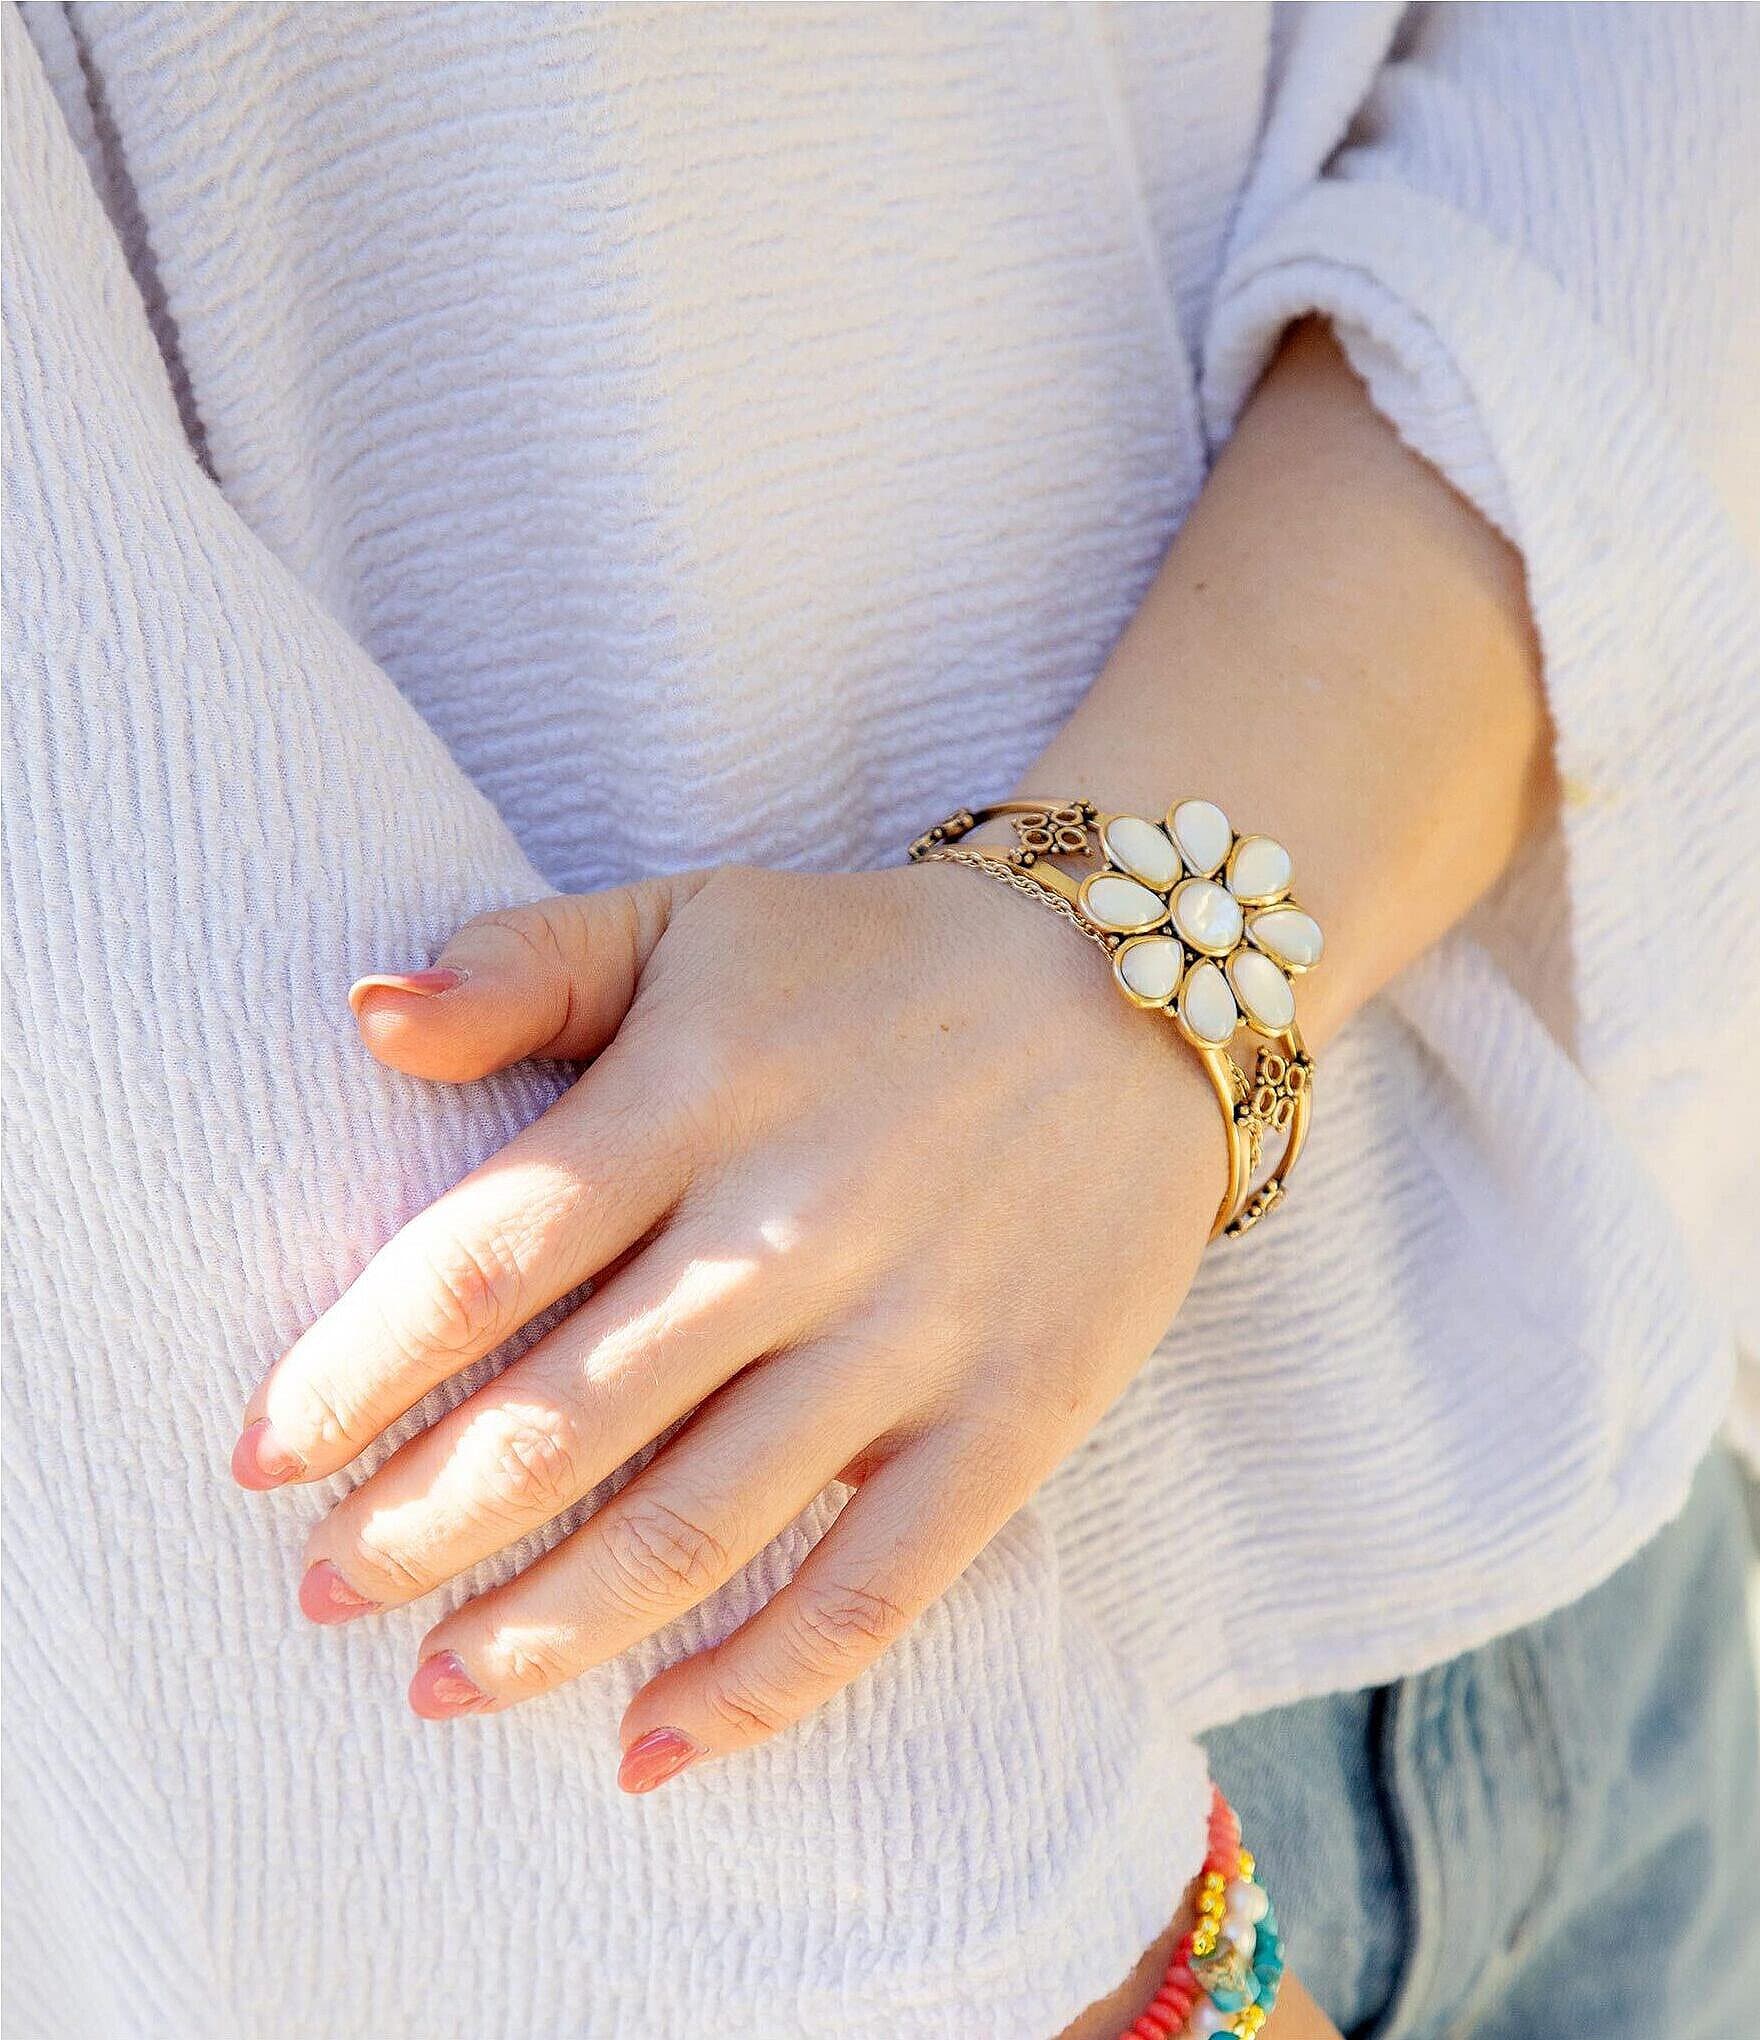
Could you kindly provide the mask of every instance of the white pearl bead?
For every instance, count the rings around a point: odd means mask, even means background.
[[[1230,1943],[1247,1963],[1251,1963],[1256,1950],[1257,1932],[1256,1926],[1250,1921],[1235,1921],[1231,1919],[1225,1923],[1225,1932]]]
[[[1198,2036],[1211,2036],[1228,2031],[1233,2014],[1226,2014],[1220,2011],[1210,1999],[1206,1998],[1194,2007],[1187,2029],[1190,2034]]]
[[[1265,1917],[1269,1904],[1268,1895],[1262,1886],[1253,1880],[1238,1879],[1228,1882],[1224,1894],[1227,1917],[1237,1917],[1255,1924]]]

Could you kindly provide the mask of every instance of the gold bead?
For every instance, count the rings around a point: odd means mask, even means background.
[[[1256,1860],[1251,1852],[1243,1848],[1239,1856],[1239,1877],[1244,1880],[1249,1880],[1254,1877],[1256,1869]]]
[[[1200,1925],[1193,1933],[1192,1952],[1201,1957],[1207,1957],[1214,1953],[1217,1943],[1216,1933],[1208,1926]]]
[[[1225,1889],[1226,1880],[1221,1872],[1209,1871],[1204,1874],[1201,1888],[1206,1891],[1221,1891]]]

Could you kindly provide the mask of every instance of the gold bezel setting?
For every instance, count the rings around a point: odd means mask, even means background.
[[[1225,1117],[1230,1147],[1230,1180],[1213,1232],[1239,1236],[1275,1207],[1307,1137],[1313,1066],[1295,1018],[1294,980],[1319,964],[1324,950],[1323,932],[1293,895],[1293,862],[1275,837],[1237,832],[1216,804],[1194,797],[1172,803],[1160,823],[1130,813],[1104,814],[1090,801],[1015,801],[959,811],[912,842],[912,862],[959,861],[987,870],[1054,908],[1109,955],[1116,984],[1130,1004],[1166,1015],[1204,1062]],[[1225,897],[1233,911],[1232,933],[1194,940],[1189,913],[1181,923],[1178,900],[1200,885]],[[987,821],[1007,818],[1013,825],[1016,845],[1006,850],[967,846],[963,840]],[[1138,973],[1167,988],[1142,991],[1126,977],[1132,958],[1152,949],[1166,968]],[[1250,1080],[1231,1048],[1243,1026],[1263,1040]],[[1265,964],[1278,972],[1288,993],[1288,1024],[1270,1025],[1268,1007],[1285,1005],[1262,974]],[[1283,1135],[1283,1152],[1255,1189],[1267,1136]],[[1208,1003],[1214,1025],[1201,1032],[1186,1009]],[[1078,878],[1055,861],[1081,857],[1098,861]],[[1285,939],[1274,946],[1262,924],[1286,915]],[[1258,996],[1243,997],[1236,974],[1260,978]],[[1127,919],[1123,904],[1141,894]]]

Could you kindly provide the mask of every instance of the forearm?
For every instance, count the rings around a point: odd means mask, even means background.
[[[1271,832],[1292,849],[1300,897],[1327,930],[1327,964],[1301,987],[1303,1034],[1319,1046],[1393,975],[1438,939],[1497,879],[1547,795],[1551,769],[1536,650],[1518,557],[1378,416],[1326,331],[1308,326],[1290,336],[1178,536],[1142,606],[1079,710],[1024,778],[1022,791],[1088,793],[1105,808],[1158,816],[1178,796],[1215,799],[1242,830]]]
[[[1438,939],[1498,878],[1548,794],[1551,766],[1538,660],[1517,556],[1378,416],[1326,331],[1308,327],[1289,337],[1134,619],[1085,702],[1023,781],[1022,792],[1089,795],[1106,808],[1157,816],[1186,795],[1215,799],[1241,830],[1273,832],[1293,850],[1300,896],[1328,931],[1327,967],[1302,983],[1303,1034],[1320,1044],[1402,967]],[[1110,2000],[1091,2009],[1064,2040],[1123,2030],[1153,1994],[1167,1952],[1159,1947]],[[1299,1992],[1272,2023],[1296,2036],[1333,2030]]]

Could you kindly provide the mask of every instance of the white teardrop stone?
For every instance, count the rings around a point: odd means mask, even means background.
[[[1148,886],[1163,892],[1168,891],[1180,876],[1180,862],[1174,846],[1159,825],[1138,817],[1118,815],[1108,823],[1104,832],[1104,846],[1111,861]]]
[[[1254,915],[1248,931],[1256,945],[1290,969],[1299,970],[1310,968],[1320,960],[1324,944],[1321,930],[1311,916],[1294,907],[1279,907]]]
[[[1189,800],[1176,805],[1169,817],[1169,829],[1189,869],[1200,876],[1211,877],[1221,866],[1228,854],[1232,838],[1231,825],[1222,810],[1213,803],[1202,800]]]
[[[1082,886],[1080,897],[1083,910],[1089,920],[1102,929],[1113,932],[1131,932],[1151,927],[1165,917],[1167,908],[1165,900],[1134,879],[1104,872],[1087,879]]]
[[[1240,906],[1223,887],[1207,879],[1191,879],[1180,886],[1172,898],[1173,923],[1192,947],[1208,954],[1224,955],[1240,940],[1244,920]]]
[[[1271,957],[1253,949],[1243,948],[1230,957],[1227,966],[1229,979],[1239,1003],[1249,1019],[1263,1031],[1276,1034],[1288,1028],[1295,1016],[1295,995],[1288,979]]]
[[[1228,874],[1228,887],[1238,899],[1251,902],[1265,902],[1280,898],[1290,885],[1292,876],[1291,860],[1285,847],[1267,836],[1254,836],[1245,839],[1237,846],[1230,860]]]
[[[1181,991],[1179,1005],[1180,1014],[1190,1032],[1201,1041],[1212,1046],[1223,1046],[1233,1037],[1239,1018],[1234,999],[1221,970],[1213,963],[1203,960],[1192,968]]]
[[[1147,936],[1121,944],[1114,958],[1114,967],[1122,983],[1138,998],[1155,1003],[1164,1003],[1171,999],[1177,987],[1184,960],[1180,945],[1168,936]]]

